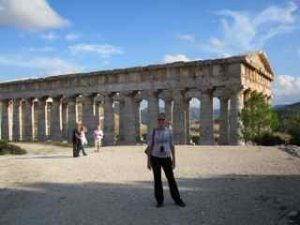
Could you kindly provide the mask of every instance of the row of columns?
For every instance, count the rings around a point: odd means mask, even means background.
[[[67,140],[71,140],[71,135],[76,123],[79,119],[78,104],[78,97],[63,98],[60,96],[51,98],[51,112],[48,114],[47,98],[6,101],[2,102],[2,139],[14,141],[41,141],[52,140],[56,141]],[[219,143],[224,145],[229,144],[235,145],[239,144],[240,136],[240,128],[239,113],[242,107],[242,96],[239,91],[229,96],[220,96],[220,134]],[[120,93],[118,101],[120,113],[119,132],[118,144],[135,144],[139,135],[140,126],[139,113],[139,104],[141,100],[137,98],[136,92],[129,92],[127,93]],[[172,122],[172,126],[174,138],[176,144],[189,144],[190,140],[189,133],[189,99],[185,99],[185,92],[182,90],[172,92],[172,98],[165,99],[165,112],[167,116]],[[200,113],[200,144],[207,145],[211,145],[215,143],[214,139],[213,98],[212,91],[202,91],[200,97],[201,106]],[[113,103],[116,99],[116,93],[107,93],[102,96],[101,104],[104,112],[103,128],[105,136],[104,135],[103,145],[111,145],[115,144],[115,125]],[[82,105],[82,113],[81,120],[88,129],[87,138],[92,142],[92,133],[99,121],[99,110],[95,110],[95,95],[91,96],[80,96],[80,101]],[[148,101],[148,131],[153,129],[157,123],[157,118],[159,111],[159,92],[152,91],[147,93],[146,97]],[[47,127],[47,120],[51,121],[50,130]]]

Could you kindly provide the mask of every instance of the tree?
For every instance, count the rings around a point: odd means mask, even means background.
[[[277,116],[275,112],[273,112],[265,97],[260,93],[255,93],[245,102],[244,107],[241,112],[241,116],[242,126],[241,130],[243,137],[245,141],[253,141],[257,139],[262,137],[263,135],[272,133],[273,129],[277,126],[278,122]]]

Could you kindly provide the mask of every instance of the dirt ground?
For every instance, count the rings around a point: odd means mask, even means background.
[[[164,180],[165,206],[159,209],[155,207],[155,203],[153,195],[153,180],[152,173],[146,169],[146,158],[143,152],[145,146],[123,146],[102,148],[101,153],[95,153],[92,148],[87,150],[89,156],[82,156],[78,158],[71,158],[72,149],[48,145],[23,143],[19,145],[28,150],[28,154],[20,156],[0,156],[0,225],[7,225],[80,225],[119,225],[135,224],[168,225],[247,225],[300,224],[300,165],[299,148],[294,148],[235,146],[177,146],[177,165],[175,172],[182,198],[188,205],[184,208],[180,208],[174,204],[169,194],[167,184]]]

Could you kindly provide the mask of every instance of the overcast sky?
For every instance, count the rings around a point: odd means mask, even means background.
[[[0,0],[0,81],[11,80],[30,77],[39,77],[49,75],[109,69],[176,61],[186,61],[191,60],[223,57],[260,49],[266,52],[276,75],[276,79],[274,83],[274,104],[285,104],[300,101],[300,1],[266,0],[239,1],[235,0],[219,1],[179,0],[134,0],[120,1],[112,0],[108,1],[90,0],[80,1],[62,0]]]

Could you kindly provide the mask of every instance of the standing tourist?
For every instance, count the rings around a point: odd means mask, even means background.
[[[82,126],[80,122],[79,121],[76,125],[76,128],[73,130],[72,135],[73,151],[73,157],[78,157],[79,155],[79,153],[81,145],[81,132],[80,134],[81,126]]]
[[[170,193],[175,203],[176,204],[181,207],[185,207],[185,204],[182,200],[179,193],[176,181],[174,177],[173,169],[175,169],[176,162],[175,151],[175,147],[173,143],[173,136],[170,129],[166,127],[166,119],[165,114],[161,113],[158,117],[158,127],[154,129],[148,133],[147,144],[148,145],[146,151],[148,158],[147,166],[150,171],[152,169],[154,177],[154,193],[157,203],[157,208],[163,207],[164,203],[164,199],[162,182],[161,177],[161,168],[163,169],[169,184]]]
[[[80,135],[81,143],[78,153],[79,156],[80,149],[85,157],[87,155],[85,151],[84,146],[88,144],[88,142],[86,136],[87,129],[82,123],[80,129]]]
[[[95,152],[99,152],[100,148],[102,144],[103,135],[103,131],[101,129],[99,124],[98,124],[96,129],[94,130],[94,134],[95,150],[96,148]]]

